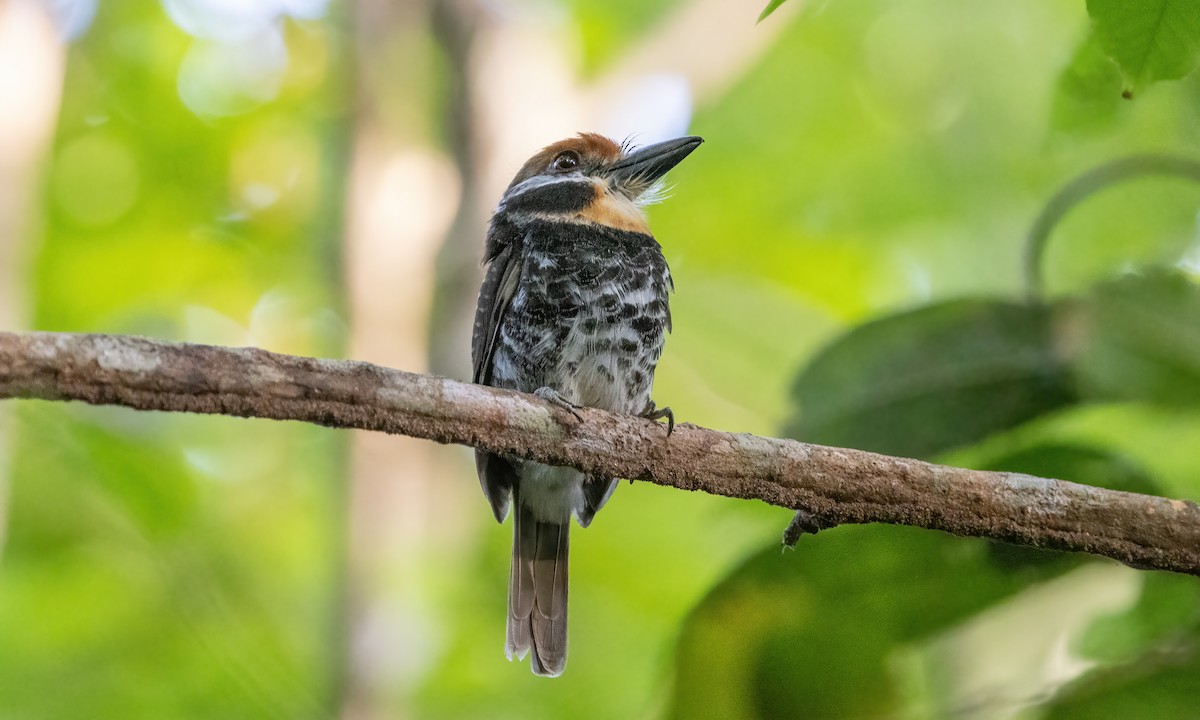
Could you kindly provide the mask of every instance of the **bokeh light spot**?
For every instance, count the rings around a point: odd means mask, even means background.
[[[63,37],[68,40],[73,40],[81,36],[90,26],[95,15],[97,0],[46,0],[45,4]]]
[[[236,41],[222,42],[197,41],[189,49],[180,67],[177,83],[180,97],[186,106],[198,116],[209,118],[239,115],[275,98],[278,93],[288,62],[287,48],[279,31],[273,27],[265,27],[259,32]]]

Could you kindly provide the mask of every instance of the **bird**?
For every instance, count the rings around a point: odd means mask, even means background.
[[[596,133],[582,133],[543,148],[522,166],[494,209],[484,243],[485,276],[479,292],[472,339],[473,383],[534,394],[577,417],[582,406],[666,421],[669,437],[675,420],[669,407],[658,408],[650,397],[655,371],[671,321],[668,295],[675,287],[661,247],[651,233],[643,207],[663,197],[663,177],[704,141],[698,136],[686,136],[637,148]],[[505,648],[508,659],[530,657],[531,671],[540,676],[560,676],[566,665],[569,532],[572,516],[585,529],[613,492],[619,480],[476,449],[476,467],[481,486],[497,521],[502,523],[512,507],[514,517]]]

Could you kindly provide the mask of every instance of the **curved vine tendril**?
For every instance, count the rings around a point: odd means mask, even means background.
[[[1116,184],[1141,177],[1166,175],[1186,178],[1200,183],[1200,161],[1183,157],[1163,155],[1139,155],[1116,160],[1094,168],[1080,175],[1061,188],[1044,206],[1028,232],[1025,249],[1025,280],[1027,296],[1031,299],[1041,299],[1044,293],[1044,255],[1051,233],[1066,215],[1076,206],[1098,192]]]

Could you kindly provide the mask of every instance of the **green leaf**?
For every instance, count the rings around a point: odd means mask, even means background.
[[[1054,130],[1070,132],[1081,131],[1099,131],[1111,126],[1117,115],[1122,87],[1122,78],[1118,66],[1104,51],[1094,32],[1089,34],[1077,48],[1071,61],[1060,73],[1052,103],[1051,120]]]
[[[1096,33],[1106,50],[1120,66],[1130,90],[1141,89],[1155,81],[1181,78],[1194,69],[1200,56],[1200,4],[1193,0],[1088,0],[1087,5]]]
[[[1153,668],[1132,668],[1110,673],[1104,678],[1089,683],[1088,687],[1067,693],[1062,699],[1053,702],[1046,713],[1038,716],[1044,720],[1125,720],[1129,718],[1152,718],[1156,720],[1193,720],[1196,716],[1197,699],[1200,695],[1200,654],[1193,653],[1189,659],[1186,655],[1176,664],[1170,660]]]
[[[895,667],[896,650],[934,636],[1034,583],[1060,574],[1057,565],[1016,572],[987,563],[988,543],[900,526],[844,526],[802,544],[794,553],[783,554],[774,546],[751,558],[714,589],[685,622],[679,640],[674,689],[668,718],[717,717],[733,719],[775,717],[822,718],[902,717],[908,689]]]
[[[1096,287],[1081,301],[1065,305],[1064,324],[1072,325],[1082,340],[1074,366],[1080,390],[1085,397],[1100,400],[1137,400],[1172,406],[1190,406],[1200,404],[1200,293],[1200,287],[1178,272],[1160,270],[1140,275],[1131,275]]]
[[[769,16],[779,7],[783,4],[785,0],[771,0],[759,15],[757,22],[761,22]]]
[[[951,301],[884,318],[854,329],[817,355],[798,377],[793,390],[799,413],[788,423],[785,434],[805,441],[921,457],[974,441],[1072,402],[1063,368],[1053,350],[1049,313],[1044,306],[975,299]]]

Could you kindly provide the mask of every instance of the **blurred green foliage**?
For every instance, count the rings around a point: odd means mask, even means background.
[[[1122,79],[1119,67],[1104,51],[1093,31],[1079,44],[1074,56],[1061,73],[1053,102],[1052,127],[1065,133],[1078,133],[1101,132],[1109,128],[1118,116],[1121,102]]]
[[[1139,90],[1156,81],[1179,79],[1194,70],[1200,60],[1200,6],[1190,0],[1087,0],[1087,8],[1094,24],[1099,43],[1091,35],[1080,45],[1074,62],[1068,71],[1073,83],[1093,84],[1093,89],[1109,83],[1095,51],[1099,44],[1120,68],[1125,81],[1124,95],[1131,97],[1134,90]],[[1112,97],[1106,99],[1082,92],[1075,100],[1090,104],[1103,117]],[[760,23],[784,4],[785,0],[770,0],[758,16]],[[1080,113],[1080,120],[1091,121],[1087,113]]]
[[[327,430],[299,425],[146,414],[47,403],[18,406],[18,438],[0,575],[0,716],[11,718],[327,717],[340,684],[343,436]],[[180,340],[261,346],[302,354],[337,355],[341,348],[339,258],[343,126],[339,58],[332,24],[290,24],[285,30],[294,58],[274,100],[229,118],[201,118],[182,103],[176,71],[200,42],[173,25],[157,3],[102,3],[88,32],[72,45],[41,218],[45,231],[33,268],[33,324],[37,329],[128,333]],[[279,188],[278,197],[260,198],[266,188]]]
[[[888,69],[863,63],[910,9],[891,8],[865,22],[866,53],[854,58],[813,27],[852,23],[852,2],[827,4],[805,17],[813,36],[804,49],[822,48],[828,76],[853,79],[857,92],[850,100],[816,78],[794,78],[793,96],[820,99],[824,119],[854,126],[852,143],[801,108],[755,120],[775,152],[760,166],[786,169],[799,228],[832,227],[853,238],[873,238],[895,271],[897,246],[919,257],[918,268],[936,267],[972,284],[936,287],[919,306],[854,325],[804,360],[792,387],[787,433],[800,439],[1073,480],[1126,490],[1200,497],[1192,448],[1197,427],[1194,265],[1191,259],[1199,188],[1157,181],[1110,189],[1059,223],[1048,249],[1052,295],[1018,302],[1011,276],[1022,265],[1015,253],[1005,260],[996,249],[1020,250],[1024,233],[1011,209],[1022,204],[1019,177],[1051,196],[1046,181],[1021,170],[1025,160],[990,155],[1020,147],[1040,151],[1042,167],[1086,154],[1168,149],[1194,154],[1197,79],[1157,92],[1158,108],[1122,103],[1120,74],[1089,33],[1060,74],[1034,70],[1008,55],[1013,77],[1042,84],[1045,116],[1025,127],[1010,106],[1000,126],[975,114],[1004,83],[955,89],[956,68],[941,68],[933,102],[959,89],[957,116],[929,134],[939,142],[893,165],[879,158],[932,126],[911,122],[880,148],[872,143],[872,122],[856,122],[856,112],[896,93],[875,79]],[[1116,717],[1189,718],[1200,695],[1200,584],[1193,578],[1122,571],[1086,558],[894,528],[843,528],[802,540],[793,556],[767,547],[734,570],[692,611],[679,636],[671,717]],[[752,250],[778,273],[804,274],[807,263],[770,256],[771,245],[792,226],[765,200],[773,194],[765,181],[741,218],[743,230],[717,236],[755,240]],[[1002,56],[1003,39],[983,39],[986,10],[970,2],[975,21],[957,23],[952,10],[938,4],[941,27],[955,26],[957,38],[930,37],[909,23],[909,53],[921,36],[933,58],[954,55],[945,46],[972,39]],[[879,275],[858,271],[842,282],[824,258],[807,265],[824,277],[797,285],[799,292],[846,313],[849,304],[830,299],[855,281],[872,283],[851,293],[861,301],[880,291]],[[957,244],[976,254],[965,266],[930,253],[940,217],[956,217]],[[1161,71],[1159,58],[1130,73],[1128,56],[1116,55],[1126,79],[1139,87],[1186,73]],[[1187,51],[1200,23],[1192,23],[1175,37],[1152,36],[1153,57]],[[1031,18],[1009,4],[990,21],[1019,28],[1026,48],[1036,46]],[[808,218],[829,196],[855,205],[819,225]],[[918,59],[889,55],[910,98]],[[1173,439],[1131,454],[1140,439],[1165,430]],[[990,60],[965,51],[960,57],[978,78]],[[771,177],[747,161],[732,177]],[[907,174],[907,186],[874,167],[881,163]],[[895,126],[903,104],[875,109]],[[829,185],[841,172],[857,184],[854,191]],[[1010,214],[986,227],[980,219],[993,211]],[[1098,564],[1113,575],[1092,587]],[[1112,43],[1099,17],[1096,26],[1111,53]],[[819,62],[811,54],[793,65],[812,68]],[[904,212],[880,215],[902,197]],[[814,183],[805,170],[814,165],[824,171]],[[1042,127],[1040,139],[1013,133]],[[1005,187],[987,180],[1000,174],[1010,181]],[[747,262],[730,254],[727,269]],[[971,194],[987,188],[986,204]],[[1148,4],[1125,3],[1123,13]],[[954,143],[977,132],[975,143]],[[820,147],[839,158],[820,158]]]
[[[674,197],[650,212],[676,279],[675,327],[660,369],[655,397],[688,422],[908,453],[960,465],[1021,471],[1199,500],[1196,318],[1196,186],[1151,180],[1108,189],[1060,222],[1045,253],[1043,298],[1021,300],[1024,233],[1040,207],[1066,179],[1119,155],[1153,151],[1195,156],[1200,144],[1200,81],[1195,73],[1171,83],[1175,54],[1134,66],[1116,51],[1098,12],[1134,12],[1150,5],[1054,1],[840,0],[801,7],[769,51],[726,95],[696,111],[692,129],[709,141],[673,174]],[[471,509],[470,563],[440,569],[416,590],[437,613],[414,675],[395,679],[395,714],[422,717],[1189,717],[1200,694],[1196,579],[1135,571],[1088,559],[903,528],[851,527],[824,532],[782,555],[776,543],[789,514],[775,508],[639,485],[624,486],[590,530],[573,534],[572,657],[566,676],[549,683],[501,657],[509,527],[494,527],[482,500]],[[0,714],[5,717],[332,717],[343,681],[344,434],[296,425],[33,404],[19,406],[19,440],[0,575]],[[34,268],[35,327],[47,330],[126,332],[328,356],[342,352],[339,240],[349,113],[348,42],[339,7],[331,19],[283,22],[289,63],[272,98],[227,97],[234,115],[198,114],[181,99],[180,76],[196,43],[152,3],[103,3],[90,30],[72,46]],[[447,80],[430,28],[412,24],[382,54],[389,66],[357,69],[380,80],[379,114],[404,138],[437,141]],[[578,44],[581,74],[598,77],[679,3],[552,3]]]
[[[832,718],[903,716],[905,707],[915,701],[895,663],[896,651],[958,624],[1052,574],[1070,559],[1021,569],[989,563],[988,542],[899,527],[847,527],[813,542],[802,541],[795,554],[782,555],[777,547],[758,552],[712,592],[686,621],[681,635],[671,717],[757,718],[761,717]],[[954,708],[945,708],[931,717],[954,716]]]
[[[1132,275],[1098,285],[1082,300],[1070,305],[1066,331],[1076,333],[1072,340],[1079,343],[1077,376],[1081,393],[1090,399],[1139,401],[1186,408],[1200,405],[1200,329],[1195,322],[1200,316],[1200,286],[1180,273],[1161,271],[1142,275]]]
[[[579,45],[578,50],[581,73],[586,77],[597,75],[621,57],[621,53],[632,43],[650,33],[672,10],[681,4],[680,0],[663,0],[656,2],[645,2],[641,0],[612,0],[602,3],[590,2],[586,0],[561,0],[562,5],[571,13],[571,23],[579,32]]]

